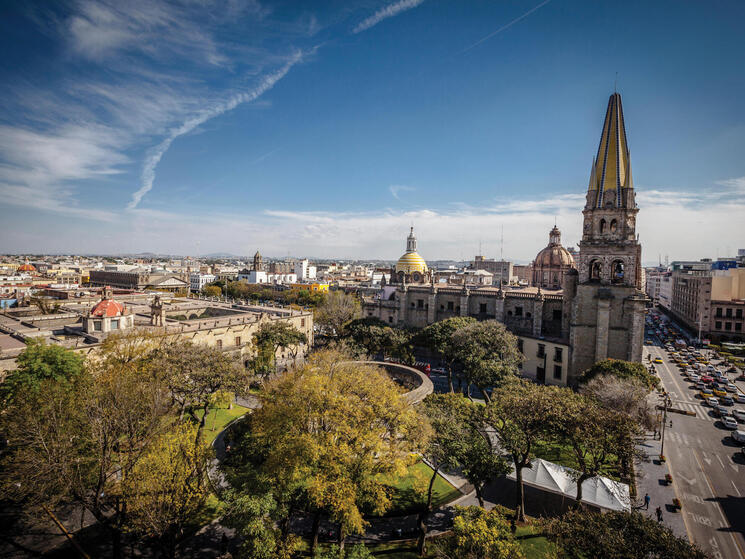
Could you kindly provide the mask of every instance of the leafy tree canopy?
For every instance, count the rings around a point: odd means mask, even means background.
[[[456,511],[451,535],[443,538],[434,545],[434,557],[438,559],[524,559],[524,555],[520,546],[511,532],[509,520],[499,507],[488,511],[478,507],[456,507]]]
[[[706,559],[706,554],[686,539],[675,536],[669,528],[647,516],[637,512],[610,512],[603,514],[586,511],[572,511],[549,523],[551,536],[560,546],[559,556],[563,559],[585,559],[589,557],[601,557],[605,559]]]
[[[657,387],[659,383],[659,379],[650,373],[642,363],[632,362],[615,359],[606,359],[596,363],[582,374],[579,379],[580,384],[584,384],[596,377],[602,375],[610,375],[624,379],[637,379],[651,390]]]
[[[50,380],[60,383],[66,383],[80,376],[84,370],[84,356],[58,345],[48,345],[42,340],[30,339],[26,348],[17,358],[18,368],[10,372],[0,387],[0,400],[7,402],[13,399],[15,395],[22,391],[38,391],[42,383],[46,380]]]

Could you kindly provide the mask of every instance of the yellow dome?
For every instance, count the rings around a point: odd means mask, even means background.
[[[402,272],[409,274],[416,272],[423,273],[427,272],[427,265],[423,258],[417,252],[407,252],[399,259],[396,265],[396,273]]]

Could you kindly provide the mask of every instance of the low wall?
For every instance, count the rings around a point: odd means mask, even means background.
[[[415,368],[395,363],[375,361],[363,361],[359,363],[374,365],[380,367],[395,381],[408,391],[403,395],[410,403],[417,404],[434,391],[433,383],[427,376]]]

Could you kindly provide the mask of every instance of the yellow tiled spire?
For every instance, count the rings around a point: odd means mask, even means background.
[[[631,171],[630,157],[627,142],[622,105],[620,94],[614,92],[610,97],[597,154],[593,161],[588,189],[588,207],[600,208],[611,207],[635,207],[633,196],[633,182]]]

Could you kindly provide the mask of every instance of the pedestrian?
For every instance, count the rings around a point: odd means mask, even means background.
[[[647,492],[644,497],[645,509],[648,510],[649,508],[651,498],[650,497]]]
[[[655,512],[656,512],[657,520],[658,522],[662,522],[662,511],[660,507],[658,505]]]

